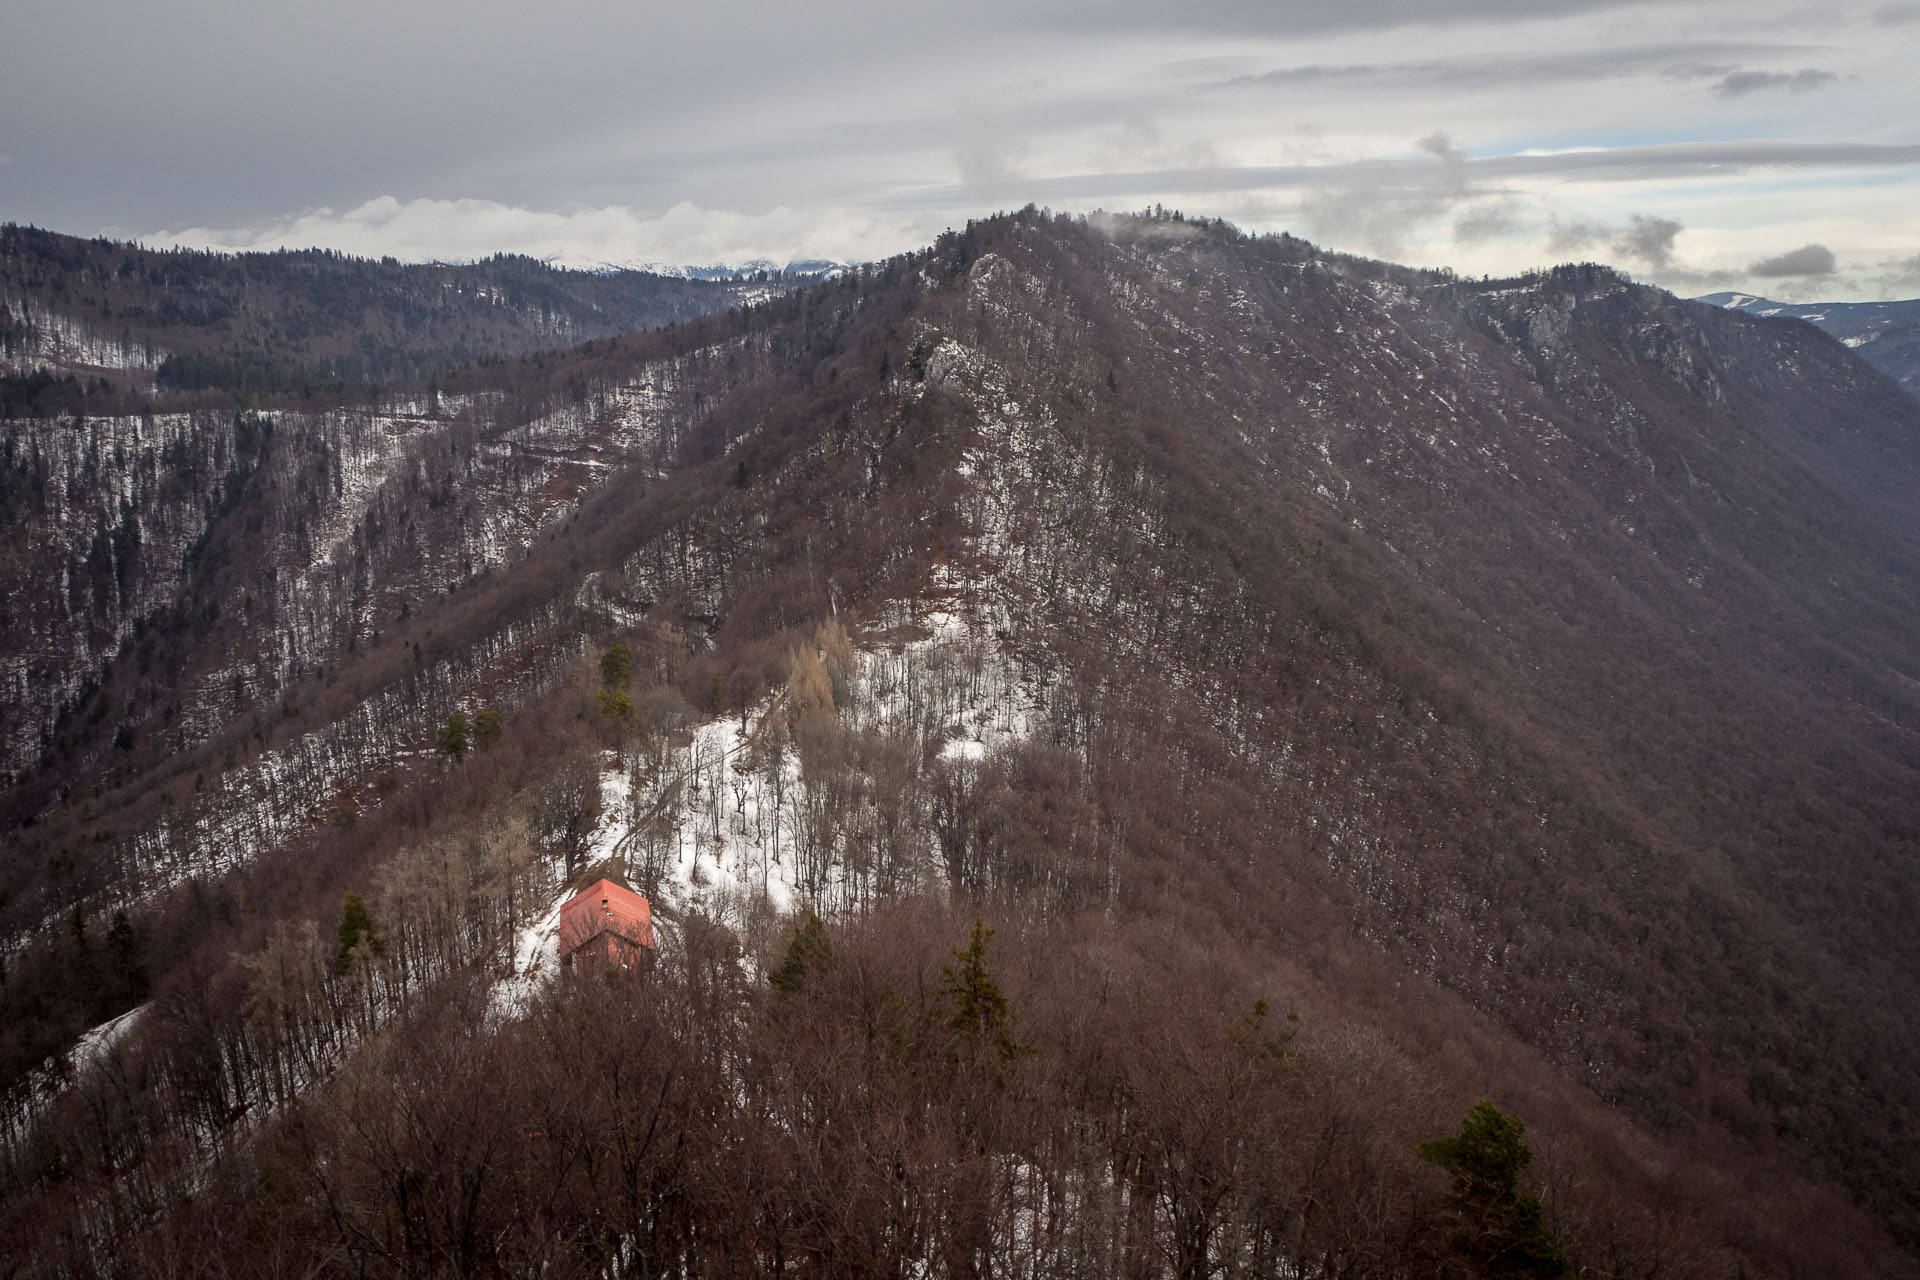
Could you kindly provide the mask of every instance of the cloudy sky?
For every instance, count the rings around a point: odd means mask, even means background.
[[[1059,209],[1177,207],[1341,249],[1481,275],[1576,259],[1604,260],[1684,294],[1736,287],[1791,300],[1920,296],[1920,0],[1425,0],[976,0],[969,2],[522,0],[11,0],[0,46],[0,219],[148,242],[238,248],[323,245],[363,254],[453,260],[510,249],[577,264],[872,258],[924,243],[948,225],[1031,202]]]

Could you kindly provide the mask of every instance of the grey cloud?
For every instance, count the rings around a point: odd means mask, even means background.
[[[1518,211],[1511,198],[1500,202],[1479,203],[1455,219],[1452,231],[1454,240],[1461,244],[1478,244],[1511,236],[1519,227]]]
[[[1437,132],[1419,140],[1417,146],[1422,150],[1446,163],[1453,164],[1463,163],[1470,158],[1467,152],[1454,146],[1449,136],[1443,132]]]
[[[1373,166],[1321,166],[1314,170],[1322,180],[1307,182],[1297,213],[1309,235],[1390,255],[1412,228],[1448,214],[1465,201],[1490,192],[1475,185],[1468,173],[1470,156],[1441,131],[1418,140],[1418,148],[1434,159]]]
[[[1003,121],[987,113],[968,111],[961,118],[961,134],[954,147],[955,162],[962,182],[969,185],[1003,184],[1017,179],[1028,150],[1024,139]]]
[[[1181,141],[1167,137],[1155,121],[1143,114],[1134,114],[1105,139],[1100,153],[1094,157],[1096,167],[1111,169],[1142,167],[1169,169],[1217,167],[1222,163],[1211,144],[1203,140]]]
[[[1550,256],[1559,257],[1568,255],[1605,240],[1612,234],[1608,228],[1594,223],[1583,221],[1564,222],[1555,217],[1551,223],[1546,248]]]
[[[1748,271],[1751,275],[1764,278],[1816,277],[1833,275],[1837,270],[1837,260],[1832,250],[1822,244],[1810,243],[1798,249],[1750,264]]]
[[[1661,271],[1672,267],[1675,241],[1684,226],[1676,220],[1635,212],[1624,226],[1609,226],[1586,221],[1553,222],[1547,244],[1548,252],[1554,256],[1568,255],[1596,245],[1603,245],[1615,256],[1640,262]]]
[[[1920,253],[1902,260],[1887,261],[1880,264],[1883,274],[1876,278],[1876,283],[1882,292],[1890,293],[1920,289]]]
[[[1613,244],[1617,252],[1648,263],[1655,267],[1667,267],[1671,261],[1676,237],[1683,228],[1679,221],[1637,213],[1630,216],[1629,225],[1615,237]]]
[[[1665,78],[1676,80],[1690,80],[1721,77],[1739,70],[1737,64],[1689,62],[1674,64],[1664,69],[1662,73]]]
[[[1779,89],[1797,93],[1802,93],[1820,89],[1837,82],[1839,78],[1836,72],[1806,67],[1798,72],[1760,71],[1756,70],[1737,71],[1725,76],[1712,87],[1712,93],[1723,98],[1735,98],[1758,92]]]
[[[1679,292],[1684,290],[1696,293],[1709,292],[1742,284],[1747,279],[1743,273],[1720,268],[1698,269],[1674,266],[1658,269],[1656,282],[1662,287]]]

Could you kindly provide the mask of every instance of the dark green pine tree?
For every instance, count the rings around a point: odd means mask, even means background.
[[[967,946],[951,948],[958,966],[942,966],[944,992],[954,1007],[948,1026],[975,1044],[990,1045],[1004,1058],[1013,1058],[1022,1049],[1011,1036],[1015,1015],[1004,993],[994,980],[987,964],[987,945],[994,933],[977,917]]]
[[[456,711],[450,715],[446,725],[440,731],[437,742],[438,749],[457,763],[463,762],[470,741],[468,720],[464,713]]]
[[[803,990],[834,965],[834,955],[832,945],[823,923],[815,913],[808,911],[797,927],[781,964],[768,975],[769,984],[780,997],[789,997]]]
[[[361,956],[372,957],[381,955],[384,947],[376,932],[371,915],[360,895],[349,893],[345,895],[343,916],[337,931],[339,947],[336,959],[336,972],[344,975],[351,970],[356,959]]]
[[[1447,1202],[1456,1215],[1460,1247],[1479,1273],[1491,1276],[1571,1276],[1574,1269],[1545,1221],[1538,1198],[1518,1192],[1518,1179],[1531,1160],[1531,1152],[1522,1139],[1524,1123],[1484,1099],[1470,1109],[1457,1136],[1420,1143],[1416,1149],[1421,1158],[1453,1175],[1453,1187]]]

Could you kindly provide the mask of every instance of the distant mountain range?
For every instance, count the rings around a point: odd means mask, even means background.
[[[1787,317],[1807,321],[1828,332],[1910,391],[1920,395],[1920,299],[1886,302],[1789,304],[1741,292],[1722,292],[1704,296],[1697,300],[1763,317]]]
[[[784,281],[796,285],[836,277],[848,270],[849,264],[823,259],[792,260],[782,263],[767,259],[754,259],[743,263],[702,265],[650,263],[640,269],[664,276],[722,282]]]
[[[571,270],[513,254],[461,265],[358,258],[326,250],[231,254],[179,250],[159,251],[102,239],[82,239],[32,227],[0,226],[0,417],[123,412],[148,406],[157,393],[219,392],[250,401],[305,398],[346,384],[425,380],[461,365],[558,348],[682,321],[781,293],[831,270],[824,264],[669,274],[627,269]]]

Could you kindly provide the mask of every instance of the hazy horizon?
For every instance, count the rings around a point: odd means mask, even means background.
[[[15,20],[0,65],[0,217],[76,234],[225,249],[324,247],[411,260],[471,260],[505,250],[581,267],[872,259],[928,242],[949,225],[1030,203],[1082,212],[1163,204],[1260,232],[1286,230],[1336,250],[1501,276],[1569,259],[1601,260],[1683,294],[1736,288],[1794,302],[1920,294],[1920,135],[1912,105],[1920,86],[1920,4],[1666,3],[1470,1],[1439,17],[1402,0],[1215,7],[1197,15],[1139,3],[891,7],[879,14],[846,3],[797,9],[739,0],[688,13],[568,3],[533,14],[516,6],[407,3],[277,12],[213,0],[161,12],[115,0],[33,5]]]

